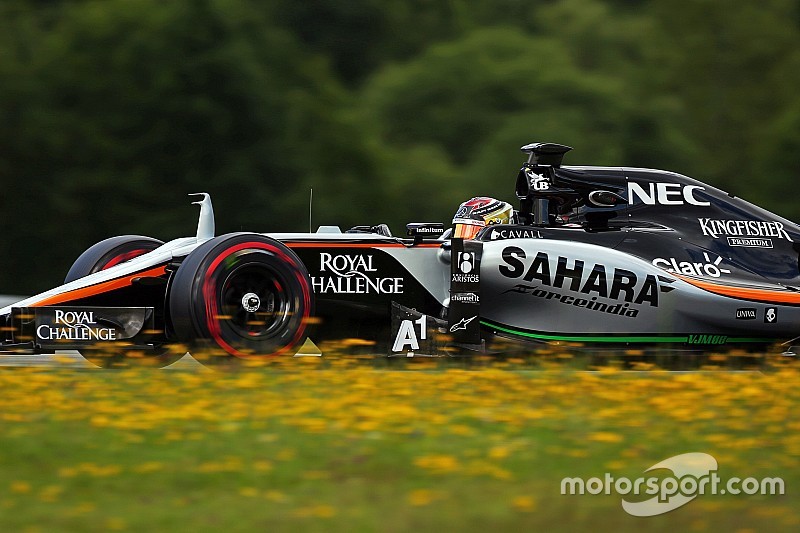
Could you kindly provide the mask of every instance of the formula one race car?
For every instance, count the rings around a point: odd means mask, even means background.
[[[227,356],[258,358],[295,354],[307,339],[319,344],[328,339],[359,338],[373,342],[373,351],[404,356],[489,352],[501,339],[535,343],[574,342],[607,346],[655,345],[704,350],[712,346],[760,346],[784,343],[787,352],[800,333],[800,226],[716,188],[672,172],[631,168],[560,166],[568,147],[545,142],[522,146],[529,157],[517,174],[516,195],[521,204],[507,223],[487,224],[471,238],[453,234],[440,223],[411,223],[406,238],[393,237],[386,225],[359,226],[344,232],[335,227],[322,227],[315,233],[268,234],[242,233],[215,236],[212,203],[207,194],[200,202],[200,218],[196,236],[165,243],[145,236],[118,236],[97,243],[80,256],[69,271],[63,285],[0,310],[3,350],[38,353],[73,348],[88,356],[101,349],[121,356],[134,352],[165,364],[184,354],[170,346],[211,346]],[[470,216],[467,202],[457,216]]]

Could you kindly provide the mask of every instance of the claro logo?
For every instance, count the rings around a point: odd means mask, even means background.
[[[674,273],[686,274],[694,276],[706,276],[715,278],[719,278],[724,274],[731,274],[730,270],[720,266],[723,260],[722,256],[718,256],[713,261],[708,253],[703,252],[704,261],[700,262],[696,261],[691,262],[687,261],[679,261],[674,258],[657,258],[652,261],[653,265],[664,269],[669,272]]]
[[[697,192],[705,190],[704,187],[696,185],[682,185],[678,183],[658,183],[650,182],[643,185],[635,182],[628,182],[628,200],[630,204],[641,203],[648,205],[680,205],[709,206],[710,202],[702,200],[697,196]]]

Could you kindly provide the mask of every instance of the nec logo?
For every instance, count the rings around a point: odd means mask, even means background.
[[[689,185],[685,186],[678,183],[657,183],[651,182],[643,185],[635,182],[628,182],[628,199],[629,203],[633,204],[636,197],[639,202],[649,205],[683,205],[688,204],[698,206],[709,206],[710,202],[700,200],[695,195],[696,191],[703,191],[704,187],[696,185]]]

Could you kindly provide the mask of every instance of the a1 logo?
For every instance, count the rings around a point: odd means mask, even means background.
[[[398,352],[407,351],[411,352],[420,350],[419,340],[426,340],[427,336],[427,315],[422,315],[418,320],[402,320],[392,348],[392,352]],[[417,332],[415,325],[419,326],[419,335]]]

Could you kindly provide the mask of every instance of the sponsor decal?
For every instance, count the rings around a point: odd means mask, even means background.
[[[463,318],[453,325],[451,326],[450,331],[452,333],[461,330],[466,330],[468,325],[477,318],[477,316],[473,316],[469,318]]]
[[[628,182],[628,200],[630,204],[642,203],[648,205],[673,205],[678,206],[682,205],[709,206],[710,202],[702,200],[697,197],[697,191],[705,191],[704,187],[696,185],[684,185],[677,183],[659,183],[651,182],[643,184],[632,182]]]
[[[451,281],[458,283],[480,283],[480,275],[476,268],[477,257],[475,252],[467,251],[459,251],[456,255],[456,272],[453,272]]]
[[[419,340],[427,340],[427,316],[423,314],[416,320],[402,320],[399,327],[393,344],[392,351],[395,352],[407,351],[412,352],[420,350]],[[419,327],[419,334],[415,326],[415,325]]]
[[[459,239],[453,239],[452,244],[451,283],[450,287],[451,295],[448,313],[448,323],[449,327],[441,331],[449,331],[452,335],[452,342],[466,344],[479,344],[481,340],[481,334],[480,321],[475,319],[480,315],[480,279],[482,244],[475,241],[466,241]]]
[[[728,337],[723,335],[712,335],[696,334],[692,334],[687,336],[687,344],[694,345],[722,345],[727,343]]]
[[[757,310],[754,308],[740,308],[736,310],[736,319],[741,320],[752,320],[756,319],[757,315]]]
[[[749,247],[769,248],[773,248],[773,244],[772,239],[760,238],[749,238],[731,237],[727,237],[728,243],[730,246]]]
[[[475,270],[475,262],[476,260],[474,252],[458,252],[457,257],[457,265],[459,272],[464,274],[468,274]]]
[[[510,239],[516,239],[523,238],[527,239],[534,238],[541,238],[539,231],[530,229],[517,229],[502,228],[498,229],[493,229],[489,240]]]
[[[764,322],[767,323],[777,323],[778,319],[777,312],[777,308],[773,307],[768,307],[770,308],[766,308]]]
[[[417,234],[424,234],[439,235],[443,233],[444,229],[443,227],[434,226],[430,226],[421,225],[413,228]]]
[[[534,172],[529,169],[526,169],[526,174],[529,180],[530,185],[530,189],[537,191],[548,191],[550,188],[550,184],[549,179],[545,176]]]
[[[388,356],[423,357],[435,356],[443,354],[445,345],[449,340],[439,334],[446,331],[447,322],[422,313],[414,309],[405,307],[395,302],[391,302],[391,333],[389,339]]]
[[[414,237],[415,239],[415,243],[417,243],[424,237],[440,237],[445,231],[443,223],[408,223],[406,226],[407,232],[407,236]],[[385,233],[383,230],[378,233]]]
[[[452,293],[450,299],[451,303],[462,303],[473,304],[480,303],[480,298],[478,294],[470,292],[468,293]]]
[[[57,309],[54,312],[53,324],[40,324],[36,330],[36,335],[39,340],[48,341],[112,341],[117,340],[117,332],[115,328],[97,327],[93,311],[68,311]]]
[[[381,277],[377,275],[378,269],[373,265],[373,255],[355,254],[333,254],[326,252],[321,252],[320,258],[320,276],[312,276],[312,283],[315,293],[320,294],[402,294],[404,290],[404,279],[400,277]]]
[[[708,253],[704,252],[703,254],[705,262],[697,262],[679,261],[674,258],[657,258],[652,261],[653,265],[673,273],[683,274],[695,276],[706,276],[715,278],[719,278],[724,274],[730,274],[732,271],[719,267],[723,259],[720,255],[713,262]]]
[[[508,278],[520,278],[529,283],[537,281],[542,285],[519,284],[504,292],[517,292],[591,310],[632,317],[637,316],[639,311],[636,306],[647,305],[651,307],[659,307],[659,293],[671,292],[675,288],[665,285],[676,280],[650,274],[641,279],[635,272],[620,268],[608,268],[602,264],[592,264],[578,259],[572,260],[563,256],[558,256],[554,269],[547,253],[539,251],[534,259],[528,259],[524,250],[510,245],[502,251],[503,264],[499,264],[499,273]],[[579,295],[577,297],[548,290],[542,287],[559,288]]]
[[[612,305],[607,302],[598,301],[598,297],[595,296],[590,299],[586,298],[577,298],[573,296],[561,294],[538,287],[521,284],[517,284],[512,288],[505,291],[504,293],[512,292],[522,294],[529,294],[535,297],[559,302],[562,304],[585,308],[589,310],[634,318],[638,316],[639,310],[630,307],[631,303],[619,303]]]
[[[769,237],[785,239],[792,242],[782,223],[775,221],[735,220],[720,220],[708,218],[697,218],[703,235],[716,239],[722,236],[726,237],[730,246],[738,246],[772,248],[772,241]]]

